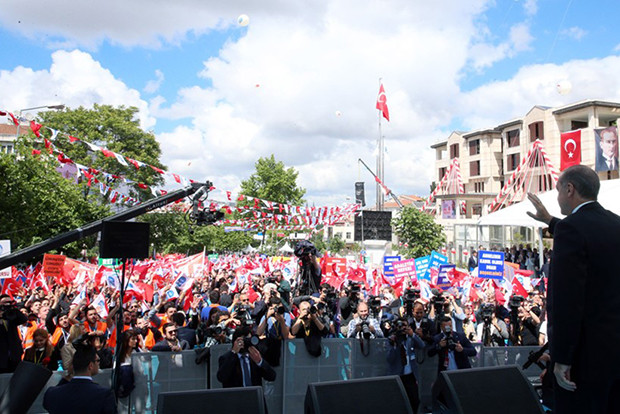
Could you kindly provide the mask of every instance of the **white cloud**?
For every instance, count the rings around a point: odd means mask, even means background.
[[[105,103],[139,106],[143,126],[151,128],[156,120],[173,121],[175,126],[157,135],[163,151],[162,160],[171,171],[196,180],[210,179],[218,189],[237,190],[241,181],[253,172],[256,159],[271,155],[300,171],[299,184],[308,189],[307,199],[316,205],[340,203],[353,196],[353,182],[365,180],[368,205],[374,198],[374,179],[357,163],[358,157],[375,169],[374,152],[379,131],[375,103],[381,77],[384,82],[392,121],[381,123],[390,157],[385,166],[385,184],[397,194],[428,195],[430,182],[434,179],[434,154],[429,145],[448,136],[447,127],[456,119],[465,119],[465,126],[476,130],[523,115],[534,105],[558,105],[589,98],[620,100],[620,81],[614,81],[620,67],[620,57],[570,62],[560,65],[535,65],[522,67],[511,79],[488,83],[464,94],[458,83],[470,68],[481,70],[531,48],[533,41],[529,21],[516,23],[501,38],[480,20],[491,0],[415,2],[409,0],[371,1],[363,4],[350,0],[312,2],[267,0],[258,5],[254,2],[159,2],[135,0],[130,8],[116,0],[92,11],[102,14],[102,21],[92,21],[90,25],[75,22],[86,14],[66,15],[67,8],[75,2],[61,1],[55,3],[64,17],[50,16],[44,20],[37,7],[24,29],[14,28],[32,37],[41,32],[57,33],[51,40],[95,47],[103,40],[126,46],[145,45],[151,47],[182,42],[183,37],[232,24],[240,13],[248,13],[252,22],[237,38],[228,40],[215,58],[205,56],[200,78],[177,92],[176,97],[158,95],[144,99],[137,90],[128,87],[84,51],[54,52],[50,69],[36,71],[21,67],[0,73],[0,85],[11,108],[61,102],[71,106]],[[558,95],[555,86],[560,79],[569,79],[574,87],[570,95]],[[161,94],[158,87],[167,68],[162,68],[145,92]],[[20,16],[13,0],[9,0],[3,23]],[[537,13],[537,1],[525,1],[524,7],[529,15]],[[128,14],[117,21],[112,18],[121,11],[121,4]],[[35,1],[35,6],[50,8],[46,3]]]
[[[534,105],[551,106],[559,106],[586,99],[594,99],[620,101],[620,79],[615,75],[620,69],[620,56],[610,56],[602,59],[576,60],[559,65],[550,64],[525,66],[520,69],[514,77],[505,81],[489,83],[463,95],[459,103],[462,110],[461,115],[466,121],[466,125],[472,129],[478,129],[495,126],[502,122],[525,115]],[[560,95],[557,91],[556,84],[565,78],[572,83],[572,91],[566,95]]]
[[[0,71],[0,88],[3,92],[3,104],[10,110],[20,108],[63,103],[69,107],[92,107],[95,103],[100,104],[134,106],[140,110],[140,123],[143,128],[150,128],[155,124],[155,120],[149,113],[147,102],[141,99],[139,92],[126,86],[123,82],[115,78],[109,70],[104,68],[87,53],[75,50],[70,52],[64,51],[58,51],[51,54],[52,63],[49,69],[35,71],[20,66],[10,71]]]
[[[143,91],[149,94],[155,93],[160,87],[165,78],[163,72],[160,70],[158,68],[155,72],[155,79],[153,80],[149,80],[145,86]]]
[[[495,45],[491,43],[485,42],[474,43],[470,50],[470,58],[474,69],[479,70],[492,66],[493,64],[506,58],[514,57],[517,53],[529,50],[531,49],[531,44],[534,39],[531,34],[529,23],[521,22],[511,27],[509,34],[509,38],[505,41]]]
[[[581,40],[587,33],[587,31],[579,27],[575,26],[574,26],[567,29],[562,30],[560,34],[567,37],[572,38],[576,40]]]
[[[531,16],[532,16],[536,14],[538,10],[538,6],[537,4],[538,0],[525,0],[523,4],[524,12],[525,10],[526,15]]]

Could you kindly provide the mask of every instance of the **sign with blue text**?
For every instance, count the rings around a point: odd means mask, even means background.
[[[478,251],[478,276],[481,278],[486,278],[502,280],[504,271],[504,252],[486,251]]]

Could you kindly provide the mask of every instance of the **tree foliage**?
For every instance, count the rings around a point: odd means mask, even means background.
[[[283,162],[275,160],[273,153],[269,158],[260,158],[255,164],[256,171],[249,178],[241,183],[241,192],[246,195],[285,204],[300,205],[304,202],[303,197],[305,194],[306,190],[298,186],[296,182],[299,173],[292,167],[286,169]]]
[[[140,217],[140,221],[150,223],[151,242],[158,253],[175,253],[196,254],[204,249],[208,252],[221,252],[240,251],[249,245],[252,240],[251,236],[244,232],[227,232],[220,226],[207,226],[193,227],[191,233],[183,212],[153,212]]]
[[[443,232],[443,227],[435,222],[433,217],[419,210],[413,206],[408,206],[400,210],[400,216],[393,219],[392,224],[394,231],[403,245],[407,243],[408,247],[403,247],[399,249],[400,253],[409,258],[416,258],[430,254],[432,250],[438,250],[445,242],[445,236]]]
[[[166,168],[160,163],[161,149],[153,133],[142,130],[137,119],[138,108],[132,107],[116,107],[95,104],[93,109],[87,109],[82,107],[60,111],[40,112],[42,124],[130,158],[162,169]],[[59,148],[72,160],[83,165],[118,176],[122,176],[138,183],[143,183],[150,186],[163,183],[163,176],[151,168],[146,166],[137,169],[131,163],[127,162],[128,166],[122,165],[115,157],[105,157],[101,151],[91,151],[88,146],[80,142],[70,143],[69,138],[60,133],[53,144]],[[132,196],[136,196],[142,201],[153,197],[152,193],[148,190],[132,186],[128,190]],[[121,184],[108,181],[107,186],[116,187]]]
[[[85,197],[80,187],[61,176],[55,169],[58,164],[55,160],[43,155],[34,156],[26,152],[24,146],[18,145],[16,154],[0,154],[0,210],[2,214],[0,221],[0,238],[11,240],[13,252],[111,214],[108,207],[94,200],[93,196]],[[85,241],[78,241],[65,246],[61,250],[66,254],[77,258]],[[87,244],[93,244],[95,238],[91,238]]]
[[[326,246],[328,251],[332,254],[336,255],[340,254],[343,250],[345,246],[345,242],[342,239],[340,235],[335,235],[335,236],[327,240],[327,242]]]

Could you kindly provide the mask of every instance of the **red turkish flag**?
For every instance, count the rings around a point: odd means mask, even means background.
[[[383,84],[381,84],[376,104],[376,109],[380,110],[381,111],[384,118],[388,121],[389,121],[389,113],[387,105],[387,100]]]
[[[581,129],[576,131],[566,132],[561,134],[561,164],[560,169],[561,171],[571,166],[581,164]]]

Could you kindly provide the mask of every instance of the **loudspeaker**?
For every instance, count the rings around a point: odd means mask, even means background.
[[[356,204],[360,204],[363,208],[366,204],[365,203],[365,197],[364,182],[356,182],[355,185],[355,196]]]
[[[355,413],[413,413],[403,385],[398,375],[382,377],[359,379],[343,381],[333,381],[308,384],[304,405],[304,414],[340,414],[348,412]]]
[[[150,227],[149,223],[114,221],[104,221],[102,229],[100,247],[100,258],[145,258],[149,256],[149,245]]]
[[[30,362],[22,361],[17,367],[10,380],[8,387],[3,394],[0,403],[0,413],[26,413],[30,408],[43,388],[44,388],[52,374],[52,372],[42,366]]]
[[[534,389],[521,369],[515,365],[480,368],[441,372],[433,388],[433,413],[460,414],[533,414],[544,413],[542,406]]]
[[[354,226],[354,241],[371,240],[380,240],[391,241],[392,237],[392,227],[391,225],[392,213],[388,211],[367,211],[365,210],[355,217]],[[362,230],[363,232],[363,239],[362,236]]]
[[[166,392],[158,394],[157,411],[158,414],[185,414],[195,412],[207,412],[215,414],[228,414],[232,413],[255,414],[265,414],[266,410],[262,386],[250,387],[219,389],[203,390],[179,392]]]

